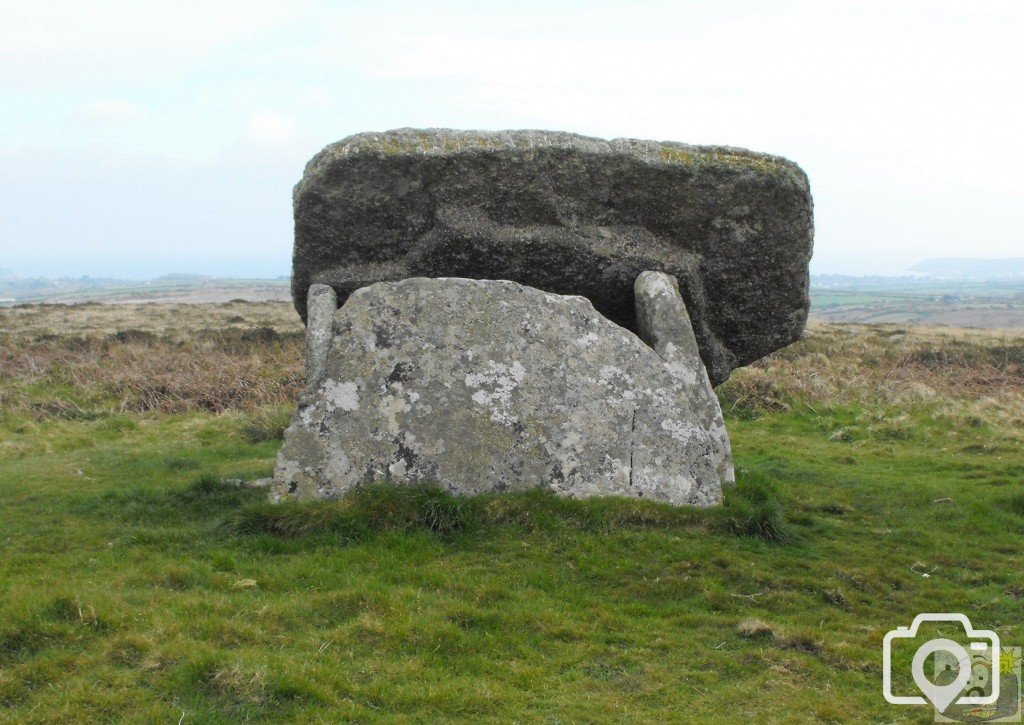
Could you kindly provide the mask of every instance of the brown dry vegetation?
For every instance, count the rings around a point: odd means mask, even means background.
[[[863,409],[863,418],[899,426],[899,410],[926,409],[935,417],[948,417],[967,425],[991,424],[1007,433],[1020,432],[1024,422],[1024,334],[1010,332],[880,325],[836,325],[812,323],[801,341],[733,374],[732,378],[718,390],[725,411],[741,416],[800,409],[847,407]]]
[[[270,326],[282,333],[302,331],[303,327],[291,303],[276,301],[252,302],[238,299],[222,303],[168,303],[108,304],[93,302],[74,304],[29,304],[0,308],[0,332],[25,337],[35,337],[49,334],[72,335],[103,335],[134,329],[184,339],[201,330],[243,330],[254,327]]]
[[[119,412],[243,411],[294,401],[302,384],[303,348],[301,322],[287,302],[235,302],[219,304],[33,305],[0,309],[0,404],[6,412],[28,412],[39,418],[85,418]],[[935,416],[945,416],[965,425],[992,424],[1007,433],[1024,428],[1024,336],[1017,333],[939,328],[902,328],[890,325],[832,325],[815,323],[800,342],[736,373],[719,391],[725,409],[734,415],[755,416],[766,412],[841,406],[862,408],[865,425],[884,425],[898,436],[899,409],[926,408]]]
[[[91,418],[113,413],[153,411],[175,413],[199,410],[220,413],[294,401],[301,386],[303,359],[302,326],[290,305],[282,303],[232,303],[209,305],[37,305],[0,310],[0,406],[6,412],[28,412],[39,418]]]

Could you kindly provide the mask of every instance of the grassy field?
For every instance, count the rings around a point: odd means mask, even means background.
[[[933,326],[943,325],[955,327],[1024,330],[1024,284],[1018,282],[1001,287],[996,283],[987,284],[963,282],[944,286],[940,283],[921,289],[895,287],[872,289],[827,289],[811,286],[811,319],[823,323],[858,323]]]
[[[886,326],[813,326],[802,342],[736,374],[720,391],[742,484],[722,509],[706,512],[622,500],[569,502],[538,494],[455,500],[431,490],[368,490],[339,503],[270,508],[261,493],[232,483],[268,475],[303,374],[300,326],[285,303],[219,305],[16,307],[0,311],[0,719],[13,722],[101,720],[187,722],[487,719],[498,721],[692,720],[757,721],[931,721],[930,709],[886,705],[881,694],[881,637],[922,611],[961,611],[1011,644],[1024,645],[1024,338],[1003,334]]]
[[[138,304],[149,302],[172,303],[225,303],[237,298],[256,301],[291,301],[289,280],[285,277],[274,279],[250,279],[214,278],[188,274],[170,275],[147,281],[90,278],[86,277],[57,279],[4,277],[0,269],[0,306],[18,304],[75,304],[88,302]]]

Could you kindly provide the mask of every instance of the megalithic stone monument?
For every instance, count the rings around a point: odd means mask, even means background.
[[[359,485],[383,481],[436,483],[457,495],[540,487],[568,496],[619,495],[701,506],[714,505],[734,478],[729,440],[713,388],[733,370],[797,339],[806,319],[813,211],[806,176],[785,159],[736,149],[631,140],[604,141],[566,134],[522,130],[492,133],[405,129],[381,134],[360,134],[328,147],[310,161],[294,193],[296,233],[292,281],[296,308],[307,322],[307,383],[275,467],[272,499],[334,498]]]

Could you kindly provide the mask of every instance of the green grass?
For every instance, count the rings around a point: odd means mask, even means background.
[[[858,408],[807,408],[794,403],[788,411],[729,418],[741,483],[719,510],[701,511],[626,500],[567,501],[538,493],[455,499],[435,489],[368,488],[340,502],[269,506],[260,492],[222,484],[220,479],[265,477],[272,467],[280,415],[221,414],[111,416],[90,420],[2,418],[0,435],[13,443],[0,470],[0,716],[13,722],[67,720],[169,721],[451,719],[584,721],[685,719],[823,721],[930,719],[930,711],[886,705],[881,696],[880,650],[883,634],[922,611],[963,611],[978,626],[997,629],[1006,644],[1023,644],[1024,452],[985,423],[963,427],[921,408],[892,428],[869,426]]]

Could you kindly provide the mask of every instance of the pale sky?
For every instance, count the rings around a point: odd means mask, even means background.
[[[291,190],[308,158],[325,145],[355,132],[403,127],[542,128],[610,138],[623,136],[743,147],[787,156],[806,169],[815,200],[816,236],[812,272],[895,273],[922,259],[941,256],[1024,257],[1024,0],[890,0],[719,2],[561,2],[557,0],[501,2],[305,2],[301,0],[176,0],[172,2],[61,2],[0,0],[0,265],[24,275],[148,277],[173,272],[266,277],[289,274],[292,243]]]

